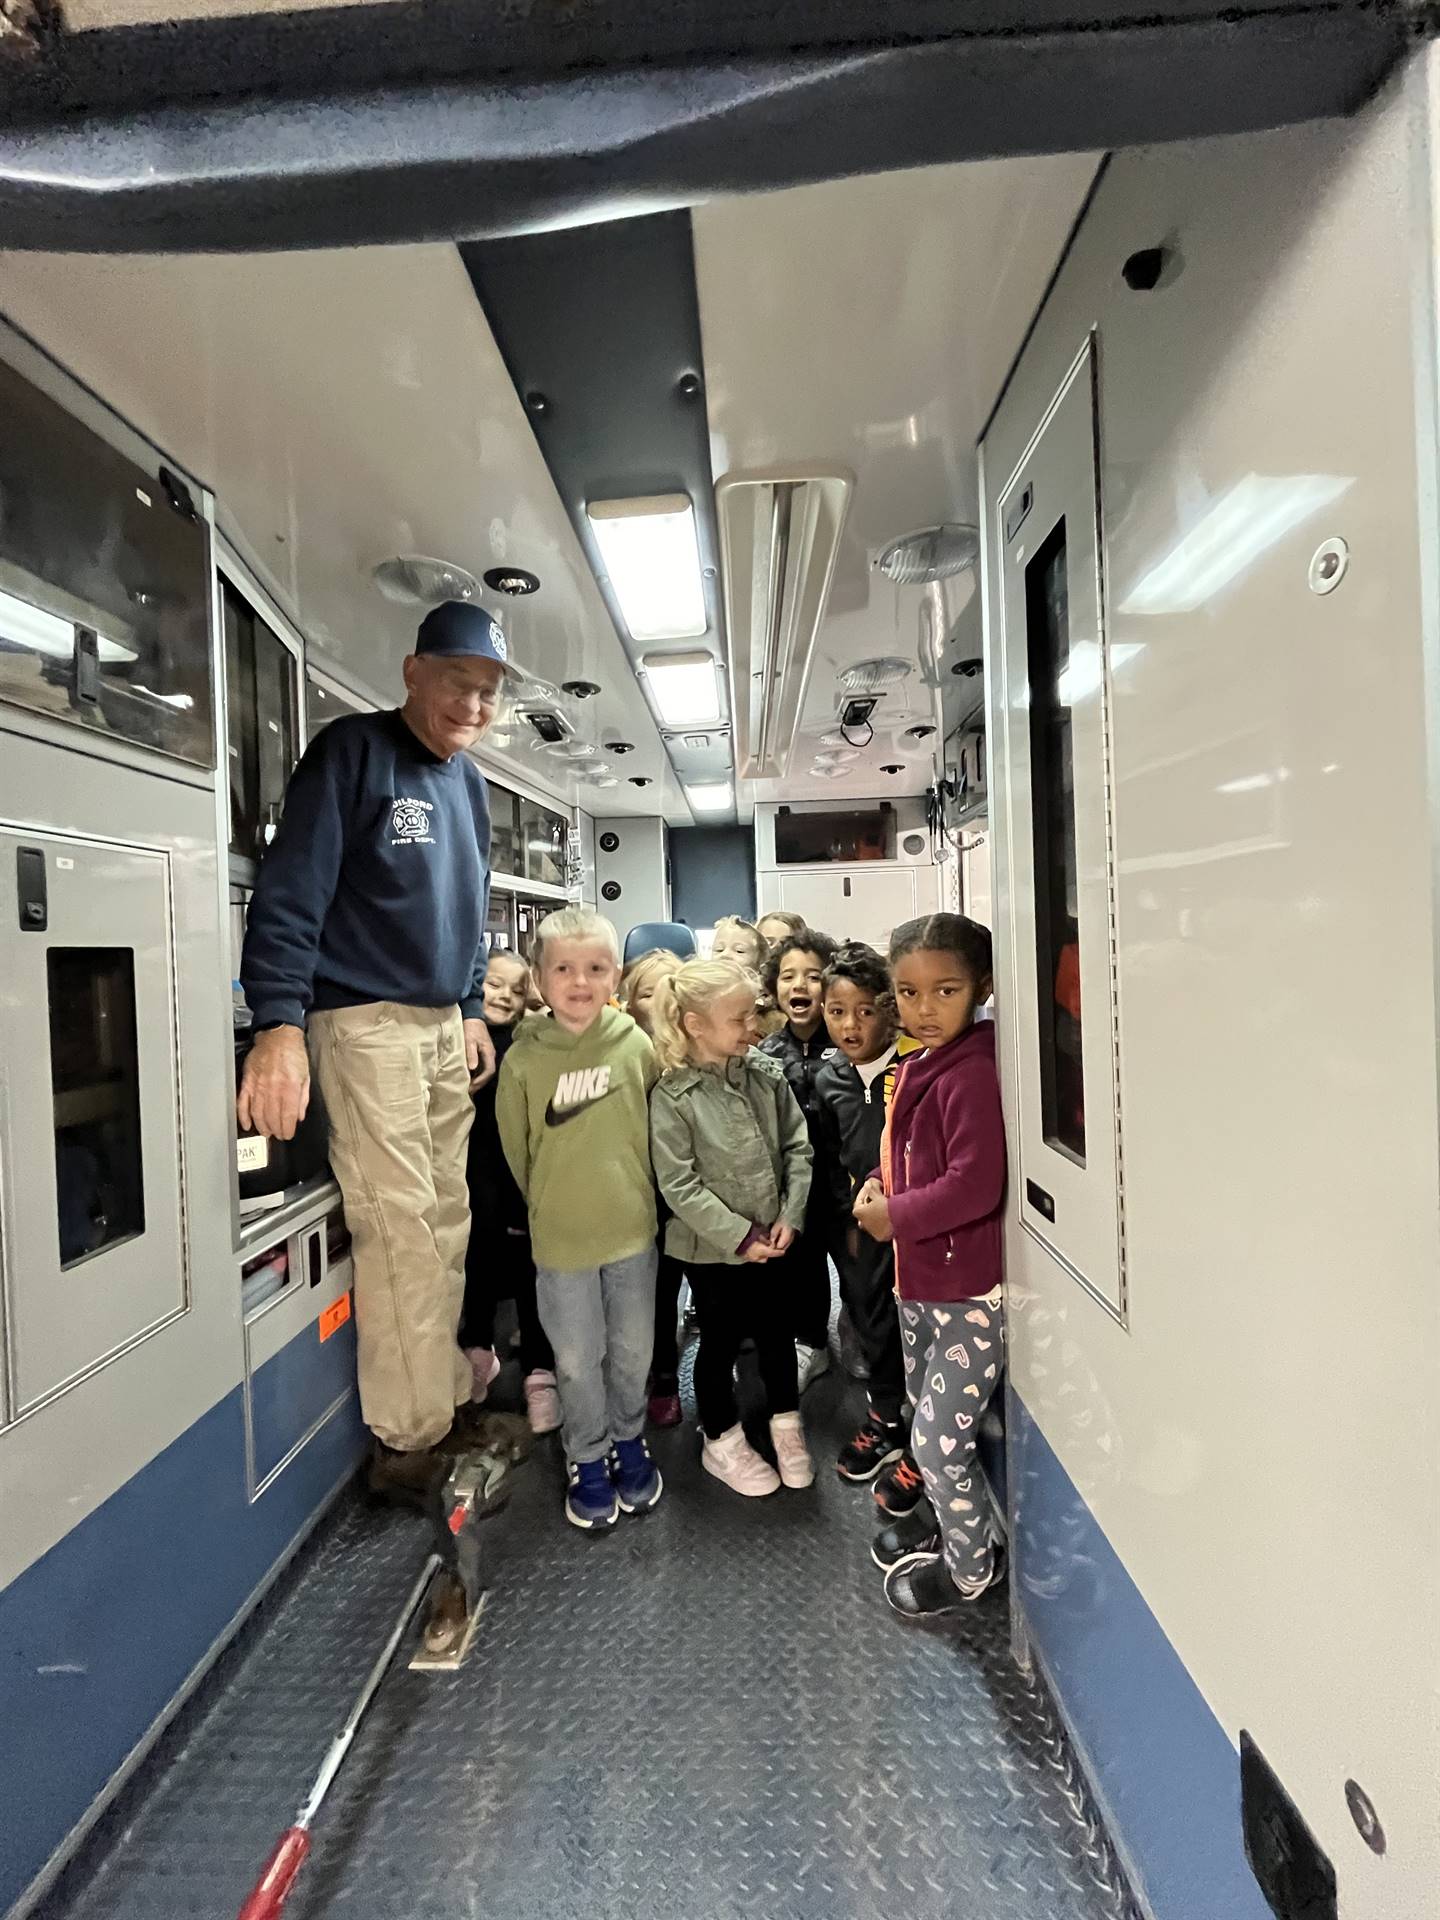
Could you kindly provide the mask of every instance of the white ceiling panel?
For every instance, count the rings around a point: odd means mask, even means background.
[[[571,779],[556,760],[519,742],[501,756],[554,792],[598,812],[657,811],[686,822],[690,815],[455,248],[444,245],[284,255],[113,258],[0,254],[0,310],[217,493],[225,523],[313,644],[384,698],[401,697],[400,667],[420,614],[384,601],[368,577],[376,561],[407,551],[453,560],[477,575],[502,562],[529,568],[543,583],[532,599],[485,598],[503,618],[518,663],[551,682],[588,677],[604,691],[575,710],[582,737],[633,741],[619,772],[651,776],[655,786],[600,789]]]
[[[855,474],[856,488],[789,779],[749,784],[751,802],[924,790],[932,777],[932,744],[904,740],[905,727],[939,718],[918,662],[922,589],[896,589],[872,568],[875,557],[895,537],[943,521],[977,516],[975,444],[1095,174],[1095,155],[986,162],[872,177],[710,203],[695,211],[695,241],[714,473],[796,464],[833,464]],[[840,779],[815,779],[807,772],[821,736],[835,727],[838,672],[861,658],[903,656],[914,670],[877,710],[875,739]],[[881,775],[880,764],[901,762],[901,775]]]

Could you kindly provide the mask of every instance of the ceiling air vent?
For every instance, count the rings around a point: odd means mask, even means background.
[[[716,487],[730,656],[731,699],[738,775],[751,778],[782,778],[788,770],[818,633],[825,611],[854,482],[847,472],[784,470],[728,474]]]

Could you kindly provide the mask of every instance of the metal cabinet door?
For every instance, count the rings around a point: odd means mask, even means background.
[[[169,859],[163,851],[0,827],[0,1252],[3,1256],[6,1411],[14,1419],[80,1379],[186,1308],[187,1298],[182,1203],[174,948]]]
[[[1020,1164],[1017,1197],[1021,1220],[1117,1318],[1125,1315],[1117,1021],[1114,985],[1114,878],[1109,783],[1110,671],[1104,619],[1097,480],[1097,395],[1094,341],[1089,338],[997,503],[991,529],[1000,557],[1000,639],[1012,893],[1013,974],[1018,1038]]]

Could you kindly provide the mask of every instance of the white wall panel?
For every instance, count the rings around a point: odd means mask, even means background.
[[[1356,123],[1118,156],[1112,165],[984,446],[992,652],[999,573],[993,510],[1088,327],[1098,329],[1102,506],[1113,718],[1119,1021],[1130,1322],[1123,1328],[1012,1217],[1008,1241],[1014,1384],[1231,1739],[1251,1729],[1337,1864],[1345,1920],[1422,1920],[1440,1882],[1433,1790],[1440,1773],[1440,1238],[1437,1227],[1434,665],[1436,654],[1432,224],[1425,174],[1433,109],[1423,68]],[[1015,919],[1016,854],[1006,797],[1001,678],[991,670],[997,927]],[[1018,1052],[1035,1042],[1016,1022],[1015,953],[1001,939],[1000,1034],[1014,1164]],[[1383,1861],[1365,1849],[1347,1812],[1342,1783],[1353,1775],[1380,1808],[1390,1844]],[[1350,573],[1324,598],[1306,583],[1311,554],[1332,534],[1350,543]],[[1155,292],[1130,292],[1120,270],[1130,253],[1164,241],[1173,257]]]

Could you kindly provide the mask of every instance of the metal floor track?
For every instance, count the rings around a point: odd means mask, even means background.
[[[1006,1607],[996,1595],[950,1627],[916,1627],[891,1616],[868,1553],[874,1503],[835,1477],[832,1457],[862,1408],[858,1390],[832,1376],[813,1387],[804,1404],[819,1473],[814,1490],[745,1502],[700,1472],[694,1422],[654,1438],[668,1486],[660,1508],[595,1539],[565,1524],[558,1442],[547,1440],[521,1472],[510,1507],[486,1524],[491,1590],[476,1644],[458,1674],[392,1673],[321,1816],[312,1858],[286,1908],[286,1920],[874,1920],[1123,1920],[1129,1910],[1104,1844],[1084,1815],[1048,1705],[1010,1661]],[[427,1551],[421,1522],[343,1501],[247,1643],[162,1744],[140,1782],[42,1911],[45,1920],[232,1920],[308,1783]]]

